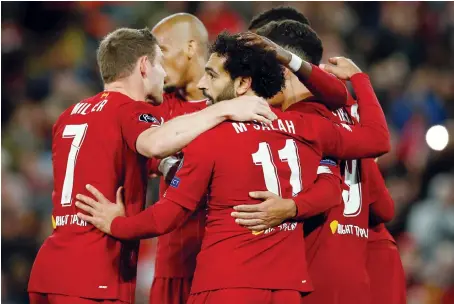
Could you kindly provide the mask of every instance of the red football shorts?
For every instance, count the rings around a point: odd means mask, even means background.
[[[187,303],[190,293],[191,286],[192,282],[192,278],[154,278],[151,288],[149,302],[151,304],[183,304]]]
[[[398,250],[395,244],[387,240],[379,241],[368,244],[368,254],[367,269],[369,274],[371,285],[371,290],[372,304],[386,303],[399,304],[406,304],[406,283],[404,271]]]
[[[117,300],[108,300],[92,299],[76,297],[63,295],[53,294],[29,293],[30,304],[125,304],[125,302]]]
[[[263,289],[241,288],[237,288],[233,289],[223,289],[212,291],[203,292],[191,295],[187,304],[247,304],[301,304],[302,295],[300,292],[292,290],[269,290]]]

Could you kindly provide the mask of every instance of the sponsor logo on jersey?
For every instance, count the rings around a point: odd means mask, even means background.
[[[337,220],[333,220],[330,224],[330,227],[332,234],[347,235],[353,235],[362,238],[368,238],[368,229],[366,228],[362,228],[358,226],[350,224],[340,224]]]
[[[335,166],[337,166],[337,162],[334,159],[326,157],[324,158],[320,161],[320,165]]]
[[[171,180],[170,185],[172,187],[177,188],[179,186],[180,180],[178,177],[175,177]]]
[[[139,117],[139,121],[150,123],[155,123],[160,124],[159,120],[152,115],[150,114],[141,114]]]
[[[285,222],[275,227],[269,228],[265,230],[257,231],[252,231],[252,234],[257,236],[258,235],[262,234],[262,233],[266,235],[267,234],[274,232],[289,231],[294,231],[296,228],[298,223],[296,222]]]

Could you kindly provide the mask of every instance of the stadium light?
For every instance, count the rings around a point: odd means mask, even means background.
[[[429,147],[433,150],[437,151],[441,151],[445,149],[448,144],[449,140],[449,135],[448,131],[446,127],[441,125],[435,125],[431,127],[427,130],[426,137],[426,141]]]

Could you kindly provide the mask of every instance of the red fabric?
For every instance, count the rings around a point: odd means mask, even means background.
[[[373,159],[367,159],[362,162],[363,166],[363,171],[366,176],[366,182],[368,186],[368,193],[370,197],[370,202],[371,214],[374,218],[377,223],[388,222],[392,220],[394,216],[394,202],[391,197],[386,187],[385,182],[379,170],[378,166]]]
[[[297,215],[295,218],[298,220],[303,220],[309,217],[319,214],[328,210],[331,208],[341,204],[341,186],[342,182],[340,174],[340,170],[339,166],[329,166],[333,173],[334,174],[320,174],[315,183],[293,198],[297,207]]]
[[[304,303],[366,303],[370,301],[369,281],[366,269],[369,208],[369,199],[368,192],[362,178],[361,162],[357,161],[344,162],[345,169],[343,176],[349,189],[345,190],[343,194],[344,204],[331,209],[322,216],[317,216],[306,220],[304,226],[306,237],[307,259],[310,275],[313,281],[315,290],[304,299]],[[369,81],[364,76],[358,75],[352,79],[355,91],[359,99],[358,103],[361,111],[361,120],[362,126],[367,126],[379,131],[385,136],[387,132],[385,120]],[[321,116],[337,123],[343,122],[348,124],[355,123],[351,127],[354,134],[359,118],[356,114],[357,105],[353,104],[346,108],[331,112],[320,103],[308,102],[299,102],[288,109]],[[352,141],[355,145],[365,149],[370,148],[366,135],[362,140]],[[364,154],[357,157],[368,156]],[[373,115],[377,115],[374,119]]]
[[[348,91],[343,81],[319,68],[318,66],[312,65],[312,71],[309,78],[303,82],[307,88],[311,91],[311,93],[325,104],[329,108],[333,110],[343,107],[345,107],[348,99]]]
[[[361,110],[361,125],[353,126],[346,126],[346,123],[333,124],[329,119],[324,119],[316,114],[309,114],[304,117],[307,122],[307,127],[303,129],[305,133],[302,137],[311,142],[316,141],[317,137],[322,139],[320,148],[326,156],[333,156],[340,159],[352,159],[359,158],[376,157],[390,151],[390,137],[384,113],[379,104],[368,77],[366,74],[355,74],[352,78],[352,83],[358,98],[358,106]],[[313,112],[323,111],[325,117],[334,119],[338,121],[350,120],[349,115],[346,111],[338,110],[338,113],[330,113],[328,109],[318,108]],[[297,102],[287,109],[287,111],[295,111],[307,113],[305,109],[308,102]],[[352,111],[356,107],[351,107]]]
[[[31,272],[28,291],[32,292],[49,293],[80,297],[102,299],[117,299],[132,303],[134,296],[138,243],[134,242],[124,243],[104,234],[94,227],[79,220],[75,214],[80,210],[75,207],[75,197],[78,193],[90,195],[85,188],[85,184],[91,184],[101,191],[110,201],[114,201],[117,188],[121,185],[125,186],[126,215],[138,214],[143,209],[145,201],[147,178],[145,158],[137,155],[135,146],[138,135],[151,126],[160,124],[161,118],[159,112],[147,103],[135,101],[122,94],[113,92],[103,92],[71,107],[62,114],[54,126],[52,154],[54,173],[53,211],[52,216],[56,226],[51,236],[45,240],[37,256]],[[73,181],[65,191],[68,205],[63,206],[61,200],[65,176],[67,181]],[[144,121],[142,114],[147,114],[149,119]],[[90,276],[85,272],[90,268]]]
[[[301,304],[303,299],[301,293],[291,290],[269,290],[245,288],[237,288],[235,289],[223,289],[212,291],[204,292],[196,294],[192,294],[189,299],[188,304],[230,304],[232,303],[239,304]]]
[[[191,286],[192,282],[192,278],[157,278],[155,277],[152,284],[150,292],[149,304],[178,304],[187,303],[190,293]]]
[[[115,300],[98,300],[83,298],[69,296],[52,294],[29,293],[30,304],[88,304],[119,304],[126,303],[121,301]]]
[[[329,151],[335,154],[344,155],[347,146],[356,132],[332,123],[322,117],[291,112],[284,113],[274,110],[279,118],[269,127],[253,123],[239,123],[227,122],[201,135],[186,148],[183,163],[165,194],[165,198],[174,202],[189,210],[196,210],[200,205],[200,198],[210,186],[210,195],[209,208],[204,240],[201,251],[197,257],[198,261],[192,289],[193,293],[211,290],[240,287],[270,289],[291,289],[304,292],[313,290],[307,275],[300,224],[290,222],[256,235],[236,224],[230,214],[234,205],[257,203],[248,196],[250,189],[259,190],[271,189],[285,197],[291,197],[314,182],[317,176],[317,168],[321,159],[321,151]],[[300,183],[290,182],[290,165],[299,161],[299,167],[305,170]],[[366,92],[366,99],[371,99],[370,106],[365,105],[364,110],[367,117],[367,110],[381,110]],[[332,238],[335,245],[345,238],[354,238],[358,236],[338,234]],[[297,157],[288,159],[289,150],[297,152]],[[374,153],[376,147],[365,146],[364,150]],[[372,130],[373,118],[364,120]],[[235,166],[231,163],[233,145],[234,146]],[[357,153],[353,148],[349,148],[353,158]],[[276,176],[276,170],[279,174],[276,181],[271,177]],[[133,217],[130,221],[141,225]],[[364,140],[373,140],[369,134]],[[272,165],[264,169],[264,164]],[[378,125],[382,122],[375,120]],[[357,234],[365,232],[361,230]]]
[[[379,225],[369,227],[369,243],[373,243],[373,242],[386,240],[396,244],[396,242],[392,235],[389,232],[383,223],[377,224]]]
[[[203,209],[194,212],[184,224],[171,232],[160,236],[158,240],[157,250],[155,264],[155,277],[162,278],[191,278],[194,274],[196,263],[196,257],[200,249],[204,233],[206,213]],[[162,110],[163,115],[167,116],[167,120],[189,113],[193,113],[206,108],[206,100],[187,102],[179,92],[169,94],[165,94],[163,104],[159,107],[164,107]],[[160,187],[160,198],[169,186],[166,182],[164,178],[161,178]],[[206,196],[202,196],[200,204],[203,207],[206,203]]]
[[[206,234],[202,250],[198,257],[198,265],[193,284],[193,292],[197,292],[222,288],[241,287],[272,288],[276,289],[289,288],[304,291],[297,283],[308,279],[286,276],[286,280],[276,281],[266,275],[256,276],[261,264],[273,265],[273,269],[293,269],[291,273],[304,275],[304,265],[300,265],[297,261],[305,262],[298,250],[299,236],[287,235],[279,228],[255,236],[243,228],[235,224],[230,215],[231,207],[237,204],[254,203],[248,196],[249,189],[266,189],[264,181],[254,177],[263,174],[261,165],[254,165],[250,156],[256,154],[259,142],[267,142],[273,157],[273,162],[278,172],[288,172],[288,164],[283,163],[275,154],[275,150],[283,149],[284,143],[277,144],[285,133],[294,133],[293,137],[306,143],[311,143],[311,147],[304,145],[298,146],[299,158],[305,171],[303,175],[303,185],[309,185],[314,181],[320,158],[320,141],[330,141],[332,137],[342,136],[343,128],[338,128],[330,122],[328,128],[334,131],[327,133],[327,137],[314,137],[307,129],[318,128],[317,123],[324,118],[302,117],[295,112],[281,113],[276,110],[279,118],[270,129],[250,123],[226,123],[201,136],[187,147],[183,166],[176,176],[179,180],[178,188],[168,188],[165,197],[176,202],[183,202],[186,209],[197,209],[197,197],[203,192],[206,181],[211,181],[211,189]],[[292,254],[294,253],[299,257],[292,258],[286,252],[286,259],[272,259],[281,249],[286,251],[286,244],[294,237]],[[242,146],[236,146],[235,155],[235,167],[229,162],[222,163],[221,159],[230,159],[230,147],[236,142],[241,142]],[[290,173],[284,173],[279,183],[281,194],[288,197],[283,191],[290,191],[288,182],[284,177]],[[208,145],[217,147],[216,151],[226,151],[226,155],[205,150]],[[229,252],[229,259],[224,258],[225,252]],[[288,239],[284,244],[282,237]],[[231,257],[233,251],[237,258]],[[220,228],[224,233],[217,232]],[[241,175],[237,172],[241,168]],[[308,141],[305,136],[311,137]],[[277,131],[270,132],[272,128]],[[272,269],[267,270],[272,273]]]
[[[372,304],[380,304],[385,303],[402,304],[406,304],[406,284],[404,271],[398,250],[395,244],[386,240],[378,242],[369,243],[368,250],[367,270],[370,278],[371,294]]]
[[[267,163],[272,162],[279,173],[275,191],[285,197],[291,197],[314,182],[317,177],[317,171],[321,158],[319,141],[328,139],[307,140],[301,135],[306,135],[305,129],[314,125],[318,121],[302,118],[301,114],[293,112],[283,113],[275,109],[279,119],[270,127],[252,123],[241,123],[227,122],[201,135],[185,148],[183,163],[165,194],[165,198],[189,210],[197,210],[200,205],[200,198],[210,187],[210,197],[207,224],[202,249],[197,258],[197,268],[194,278],[192,289],[194,293],[210,290],[241,287],[271,289],[291,289],[301,291],[311,291],[312,287],[306,271],[302,230],[300,224],[293,222],[288,222],[257,235],[236,224],[230,214],[233,210],[233,206],[240,204],[254,204],[258,201],[249,198],[249,190],[264,190],[273,186],[269,179],[274,174],[266,169],[267,182],[265,183],[263,162]],[[136,227],[153,229],[157,225],[149,224],[169,217],[165,216],[150,218],[139,216],[124,218]],[[298,174],[299,179],[294,176],[290,184],[290,161],[294,171],[304,167],[304,174]],[[333,131],[330,136],[340,136],[340,129],[330,124]],[[235,165],[231,161],[231,146],[235,146]],[[158,205],[150,208],[144,212],[152,212]],[[120,225],[113,230],[119,231],[122,229]],[[165,227],[166,223],[160,223],[159,227]],[[288,153],[295,150],[296,156]],[[235,144],[241,142],[241,147]],[[211,150],[216,148],[216,154]]]
[[[160,175],[162,175],[158,168],[161,160],[159,159],[153,158],[149,158],[147,162],[147,170],[149,175],[155,174]]]
[[[191,214],[193,210],[189,210],[176,203],[165,198],[163,198],[153,205],[153,206],[134,216],[126,217],[118,217],[114,219],[111,225],[111,232],[114,237],[124,240],[137,240],[151,238],[168,233],[184,223]]]

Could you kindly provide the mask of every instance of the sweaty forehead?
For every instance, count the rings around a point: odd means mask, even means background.
[[[217,53],[214,53],[210,55],[208,62],[207,61],[206,67],[211,69],[217,73],[220,74],[227,74],[227,73],[224,68],[224,64],[226,60],[226,58],[218,55]]]

